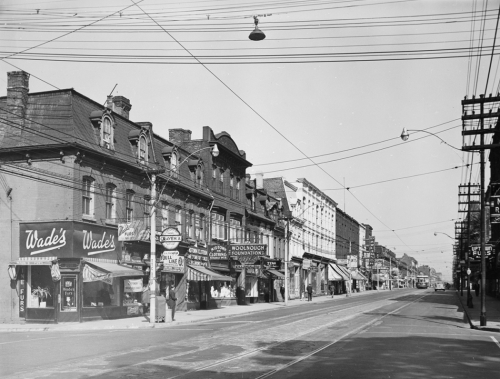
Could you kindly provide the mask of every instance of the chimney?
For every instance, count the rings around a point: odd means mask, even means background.
[[[112,99],[113,106],[112,110],[116,113],[127,119],[129,119],[129,113],[132,107],[129,99],[126,98],[122,96],[114,96]]]
[[[178,128],[174,129],[169,129],[169,141],[179,145],[186,141],[190,141],[192,132],[190,130],[186,130],[181,128]]]
[[[255,174],[256,184],[256,189],[263,189],[264,187],[264,181],[263,183],[264,178],[264,174],[262,173],[257,173]]]
[[[7,119],[11,122],[12,130],[16,130],[15,134],[20,133],[25,124],[25,117],[28,104],[29,80],[30,75],[23,71],[8,72],[7,95]]]

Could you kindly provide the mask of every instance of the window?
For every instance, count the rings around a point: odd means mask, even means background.
[[[181,232],[182,232],[182,219],[181,210],[180,208],[176,208],[175,211],[175,222],[177,226],[178,231]]]
[[[176,152],[173,152],[171,156],[170,166],[171,171],[170,172],[171,176],[175,177],[175,178],[177,177],[178,161],[178,157]]]
[[[161,226],[162,230],[166,229],[169,225],[169,210],[168,203],[164,202],[162,202],[161,217]]]
[[[106,219],[110,219],[114,220],[116,217],[116,186],[109,182],[106,186],[106,193],[105,197],[106,205]]]
[[[186,237],[192,239],[194,239],[194,225],[193,220],[194,216],[192,212],[188,211],[186,211]]]
[[[235,197],[234,188],[234,178],[231,174],[230,179],[229,185],[230,189],[230,193],[229,194],[230,198],[231,198]]]
[[[94,180],[90,177],[84,177],[82,185],[82,214],[89,216],[94,216],[93,194],[94,184]]]
[[[148,159],[147,144],[145,136],[141,136],[139,139],[139,159],[141,163],[147,163]]]
[[[196,175],[195,182],[199,184],[200,186],[203,184],[204,180],[204,167],[201,163],[199,166],[198,164],[196,171]]]
[[[237,177],[236,184],[236,189],[235,198],[236,200],[240,200],[241,196],[240,194],[241,184],[241,180],[238,178]]]
[[[105,116],[102,122],[102,138],[103,146],[109,149],[111,149],[112,145],[112,137],[113,139],[112,132],[112,123],[110,118]]]
[[[219,189],[220,193],[224,194],[224,174],[222,170],[220,172],[220,179],[219,183],[220,183]]]
[[[130,190],[127,190],[126,195],[126,218],[127,222],[129,222],[133,220],[133,207],[134,195],[134,191]]]
[[[54,307],[55,286],[51,276],[51,271],[49,266],[28,266],[29,271],[28,276],[28,294],[31,294],[28,298],[28,308],[35,308]]]
[[[212,213],[212,238],[217,239],[225,240],[225,220],[224,215],[216,213]]]
[[[232,218],[230,220],[230,240],[233,242],[242,242],[243,236],[242,235],[241,220]]]
[[[204,242],[205,240],[206,242],[206,229],[205,225],[206,223],[205,216],[204,214],[200,214],[198,217],[198,223],[199,221],[198,228],[199,226],[198,230],[197,239]]]
[[[217,173],[217,169],[214,167],[212,170],[212,185],[214,189],[216,189],[216,185]]]

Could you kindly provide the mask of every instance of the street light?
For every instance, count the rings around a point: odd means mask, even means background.
[[[437,234],[443,234],[450,238],[450,239],[455,240],[454,238],[445,233],[441,232],[434,232],[434,235],[437,236]]]
[[[151,194],[150,205],[151,209],[150,220],[150,277],[149,281],[150,293],[150,323],[155,323],[156,317],[156,202],[156,180],[157,174],[164,173],[166,169],[158,169],[156,170],[146,170],[146,172],[151,174]],[[187,156],[177,167],[178,168],[187,161],[189,157],[202,150],[208,149],[212,149],[212,155],[216,157],[220,154],[216,144],[199,149]],[[171,177],[169,177],[166,181],[162,189],[158,195],[161,196]]]
[[[433,136],[439,139],[443,143],[452,148],[456,150],[463,151],[449,144],[440,137],[433,133],[429,132],[425,130],[415,130],[403,128],[403,130],[400,136],[400,137],[403,141],[407,141],[408,140],[410,135],[408,132],[423,132]]]
[[[254,16],[255,29],[250,33],[249,38],[250,40],[255,41],[260,41],[266,38],[265,34],[257,27],[259,22],[257,16]]]

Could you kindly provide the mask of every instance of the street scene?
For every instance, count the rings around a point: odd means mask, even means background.
[[[497,378],[500,366],[500,48],[500,0],[275,0],[253,3],[240,0],[86,0],[3,0],[0,9],[0,378],[470,378]]]

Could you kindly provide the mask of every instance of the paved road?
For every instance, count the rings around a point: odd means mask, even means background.
[[[0,335],[0,371],[2,378],[253,378],[469,378],[497,378],[500,366],[499,334],[470,329],[460,310],[456,293],[415,290],[399,290],[372,294],[362,297],[342,298],[322,303],[313,302],[301,307],[285,308],[196,324],[160,329],[126,330],[89,332],[7,333]]]

